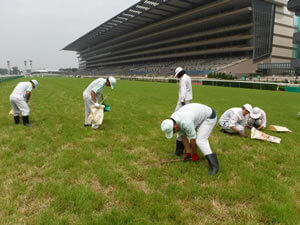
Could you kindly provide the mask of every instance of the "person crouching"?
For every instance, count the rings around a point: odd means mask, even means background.
[[[266,128],[266,124],[267,122],[266,117],[266,113],[261,109],[257,107],[254,107],[250,113],[250,116],[248,120],[247,121],[246,127],[250,129],[253,127],[254,127],[259,130]]]
[[[200,159],[197,153],[197,145],[201,151],[208,161],[210,168],[209,174],[214,175],[218,173],[219,169],[219,165],[216,153],[212,153],[212,151],[208,139],[216,123],[217,119],[216,112],[211,108],[205,105],[197,103],[190,103],[192,104],[185,105],[171,115],[170,119],[167,119],[162,122],[161,127],[162,130],[165,134],[168,139],[172,139],[173,133],[178,133],[177,138],[182,140],[186,153],[184,161],[189,161],[191,160],[196,161]],[[191,157],[190,146],[192,147],[192,155]]]
[[[23,124],[28,127],[32,126],[29,122],[29,117],[30,109],[27,103],[28,103],[31,95],[32,89],[37,87],[38,85],[38,81],[34,80],[29,80],[31,81],[23,82],[19,82],[15,88],[10,96],[10,103],[12,107],[14,114],[14,120],[15,124],[19,124],[20,120],[20,116],[22,115]]]

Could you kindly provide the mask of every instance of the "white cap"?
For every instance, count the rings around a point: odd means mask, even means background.
[[[36,80],[31,80],[31,82],[33,82],[36,88],[38,85],[38,81]]]
[[[256,119],[260,118],[261,114],[262,113],[260,108],[256,107],[254,107],[250,113],[250,117],[254,119]]]
[[[111,87],[113,89],[116,83],[116,79],[114,77],[110,76],[108,79]]]
[[[252,106],[250,104],[246,104],[242,106],[249,112],[253,111],[252,110]]]
[[[181,67],[177,67],[175,71],[175,75],[173,76],[177,77],[178,74],[182,71],[183,71],[183,68]]]
[[[173,128],[174,124],[172,120],[171,119],[168,119],[164,120],[161,124],[161,128],[164,133],[165,133],[166,137],[166,138],[171,139],[173,136]]]

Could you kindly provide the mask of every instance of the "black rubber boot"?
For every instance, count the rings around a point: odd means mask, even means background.
[[[175,155],[180,156],[184,153],[184,146],[182,142],[177,140],[176,141],[176,150]]]
[[[22,116],[22,118],[24,126],[31,127],[31,124],[29,122],[29,116]]]
[[[214,175],[218,173],[219,169],[219,165],[216,153],[213,153],[205,156],[207,159],[211,169],[210,169],[209,173],[210,175]]]
[[[14,120],[15,124],[19,124],[20,122],[20,117],[18,116],[14,116]]]

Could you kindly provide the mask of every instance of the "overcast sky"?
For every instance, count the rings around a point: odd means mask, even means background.
[[[61,49],[96,27],[139,1],[140,0],[0,0],[0,68],[7,68],[7,60],[10,60],[11,67],[18,66],[20,70],[24,70],[24,60],[33,60],[33,69],[54,69],[74,67],[78,67],[77,55],[73,52],[67,51],[61,51]]]

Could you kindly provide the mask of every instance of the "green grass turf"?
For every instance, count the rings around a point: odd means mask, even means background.
[[[111,105],[111,112],[105,113],[103,124],[99,130],[84,128],[84,108],[82,92],[93,79],[57,78],[36,78],[39,82],[38,88],[33,91],[30,102],[31,112],[30,117],[33,127],[16,126],[8,115],[10,109],[9,96],[15,86],[21,79],[0,84],[0,224],[150,224],[299,224],[299,180],[300,120],[296,116],[299,109],[300,94],[292,93],[206,86],[193,86],[194,102],[206,104],[216,109],[218,117],[228,108],[240,106],[246,103],[263,108],[267,114],[268,124],[286,126],[294,132],[278,134],[270,131],[264,132],[282,138],[282,144],[276,144],[223,134],[216,124],[209,141],[213,151],[217,153],[220,165],[220,173],[213,177],[208,176],[208,164],[202,155],[199,162],[180,162],[161,165],[160,161],[177,158],[169,155],[175,149],[175,139],[167,140],[160,129],[161,121],[171,115],[177,102],[178,85],[174,84],[145,82],[119,81],[113,91],[105,86],[104,95],[110,95],[105,103]]]

